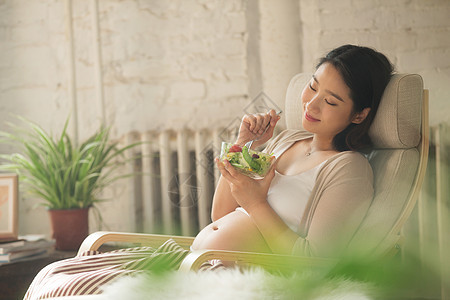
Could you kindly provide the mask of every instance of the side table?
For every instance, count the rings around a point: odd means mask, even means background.
[[[32,260],[20,261],[0,266],[0,300],[14,300],[23,299],[24,296],[30,284],[39,271],[47,265],[53,262],[76,256],[76,251],[66,251],[52,250],[48,256],[39,258]]]

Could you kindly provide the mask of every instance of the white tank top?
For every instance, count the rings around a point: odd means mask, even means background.
[[[267,200],[269,204],[291,230],[298,233],[299,229],[300,221],[303,215],[307,203],[313,188],[315,184],[317,175],[320,168],[325,162],[325,161],[311,169],[301,173],[293,175],[285,175],[281,174],[276,171],[267,195]],[[274,154],[277,158],[293,144],[287,144],[280,148],[275,149]],[[242,207],[235,209],[248,214]]]

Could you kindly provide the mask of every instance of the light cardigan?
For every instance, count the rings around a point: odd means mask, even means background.
[[[352,151],[345,151],[337,154],[328,159],[321,167],[318,172],[316,182],[307,203],[299,228],[299,237],[293,247],[292,254],[306,256],[335,257],[340,255],[346,250],[348,245],[364,218],[371,204],[374,192],[373,187],[373,172],[368,160],[360,153]],[[287,143],[291,143],[311,137],[311,133],[305,131],[289,129],[282,132],[269,142],[264,152],[271,153],[277,148]]]

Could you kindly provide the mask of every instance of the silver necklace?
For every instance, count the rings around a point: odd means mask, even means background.
[[[305,156],[309,156],[313,153],[320,151],[332,151],[330,150],[318,150],[312,151],[312,149],[311,149],[307,152],[306,152]]]

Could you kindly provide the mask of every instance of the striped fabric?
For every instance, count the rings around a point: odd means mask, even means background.
[[[207,271],[216,271],[223,270],[227,269],[227,267],[222,260],[216,259],[212,259],[202,264],[199,269],[200,272]],[[231,266],[234,268],[234,267],[238,268],[240,266],[238,266],[233,263]],[[228,265],[228,269],[230,267],[230,265]]]
[[[189,252],[185,250],[174,241],[170,239],[158,248],[145,247],[122,249],[104,253],[100,253],[96,251],[88,251],[76,257],[56,262],[49,265],[40,271],[31,284],[23,300],[31,300],[44,299],[52,297],[99,294],[102,292],[101,287],[113,280],[129,274],[135,274],[147,270],[174,270],[178,269],[182,261]]]

